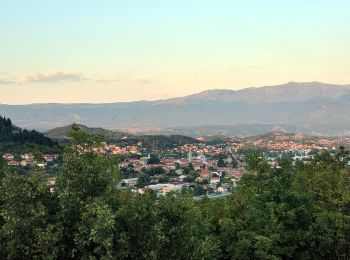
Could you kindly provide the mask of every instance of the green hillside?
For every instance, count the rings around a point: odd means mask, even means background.
[[[10,151],[14,152],[19,151],[24,151],[37,150],[44,151],[59,150],[58,144],[43,134],[35,130],[30,130],[22,129],[12,124],[11,119],[0,116],[0,152],[6,152]]]
[[[85,126],[86,125],[76,124],[82,131],[90,134],[103,136],[108,142],[117,144],[122,145],[135,145],[140,142],[145,146],[152,148],[163,148],[170,147],[178,145],[199,143],[199,141],[193,138],[185,136],[179,135],[149,135],[135,136],[128,133],[108,130],[101,128],[93,128]],[[73,124],[66,126],[52,129],[46,132],[45,134],[52,139],[62,143],[66,143],[69,142]]]
[[[127,133],[123,132],[113,131],[107,130],[102,128],[88,127],[84,125],[78,124],[74,124],[76,125],[84,132],[95,135],[99,135],[104,136],[107,140],[111,142],[116,141],[123,138],[131,137],[131,135]],[[72,130],[73,124],[62,127],[60,127],[52,129],[46,132],[45,135],[52,139],[56,140],[60,142],[67,142],[70,138],[70,134]]]

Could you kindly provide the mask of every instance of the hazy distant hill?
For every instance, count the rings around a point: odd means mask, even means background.
[[[349,123],[341,123],[339,124],[324,124],[302,125],[273,124],[246,124],[224,125],[199,126],[189,127],[177,127],[167,128],[151,129],[145,128],[142,132],[142,129],[138,129],[137,135],[152,134],[164,134],[166,135],[175,134],[195,137],[202,136],[253,136],[275,131],[281,131],[293,133],[302,133],[310,135],[350,135],[349,128]]]
[[[314,145],[323,147],[332,148],[332,147],[337,148],[341,146],[349,147],[350,143],[350,138],[347,136],[340,137],[342,136],[334,137],[336,136],[319,136],[299,134],[277,131],[271,132],[259,135],[242,138],[240,139],[241,143],[244,143],[245,148],[266,148],[274,144],[290,143],[291,142],[297,144],[306,144],[310,147]],[[276,147],[273,149],[278,149]],[[285,148],[280,148],[281,149]]]
[[[232,90],[210,90],[184,97],[165,100],[151,101],[124,102],[105,104],[44,104],[22,105],[0,105],[0,113],[13,118],[17,125],[42,129],[47,129],[76,122],[82,124],[107,128],[125,128],[137,126],[142,127],[148,126],[171,129],[180,127],[184,128],[189,127],[194,128],[202,126],[218,126],[233,125],[237,126],[243,135],[251,126],[257,125],[255,134],[266,132],[266,128],[260,132],[259,125],[269,125],[277,127],[289,126],[303,132],[321,134],[343,134],[350,131],[350,118],[348,114],[350,107],[350,85],[334,85],[315,82],[303,83],[291,82],[283,85],[255,88],[249,88],[236,91]]]
[[[167,135],[169,136],[163,135],[145,135],[141,136],[135,136],[135,140],[136,140],[143,143],[143,145],[150,147],[154,147],[161,148],[170,147],[187,144],[195,144],[199,143],[199,141],[193,138],[185,136],[179,135]]]
[[[112,131],[107,130],[102,128],[98,128],[88,127],[84,125],[78,124],[77,125],[81,130],[90,134],[98,135],[102,135],[103,136],[107,139],[111,141],[112,140],[117,140],[122,138],[132,136],[129,134],[124,132]],[[70,139],[70,132],[71,134],[73,124],[71,124],[66,126],[62,127],[55,128],[50,130],[45,133],[50,138],[59,140]]]
[[[332,99],[344,96],[350,94],[350,85],[342,85],[328,84],[317,82],[305,82],[301,83],[295,82],[291,82],[282,85],[259,87],[257,88],[253,87],[235,91],[233,90],[217,89],[204,91],[197,94],[190,95],[185,97],[172,99],[164,101],[164,103],[171,102],[176,102],[180,103],[204,101],[234,102],[256,104],[265,103],[288,102],[302,102],[314,99]]]
[[[199,141],[191,137],[180,135],[142,135],[136,136],[123,132],[107,130],[102,128],[95,128],[84,126],[86,125],[76,124],[81,130],[90,134],[99,135],[104,136],[107,140],[109,142],[122,144],[135,145],[141,142],[145,146],[155,148],[159,148],[170,147],[176,145],[199,143]],[[48,131],[45,134],[49,137],[60,142],[69,142],[70,136],[73,124],[62,127],[55,128]]]
[[[152,134],[159,134],[172,135],[176,134],[181,135],[196,137],[201,136],[253,136],[258,135],[264,133],[275,131],[284,131],[294,133],[304,132],[306,133],[313,134],[312,130],[305,127],[296,126],[281,124],[240,124],[236,125],[219,125],[205,126],[183,127],[164,128],[154,129],[149,129],[145,128],[142,132],[142,129],[138,129],[137,135]]]

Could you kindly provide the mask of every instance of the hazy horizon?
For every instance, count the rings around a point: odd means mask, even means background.
[[[176,96],[164,98],[146,99],[139,99],[123,101],[115,100],[116,101],[100,102],[87,102],[89,101],[83,102],[43,102],[21,103],[1,103],[0,101],[0,104],[5,105],[26,105],[47,104],[102,104],[123,103],[149,101],[149,102],[180,98],[201,93],[206,91],[227,90],[238,91],[246,89],[257,89],[267,87],[273,87],[286,85],[290,83],[295,83],[299,84],[308,83],[317,83],[329,85],[340,86],[340,87],[344,86],[350,86],[350,84],[342,84],[328,83],[315,81],[307,82],[299,82],[292,81],[284,83],[275,85],[261,86],[254,86],[234,89],[224,88],[219,88],[205,89],[198,92],[190,93],[186,95]]]

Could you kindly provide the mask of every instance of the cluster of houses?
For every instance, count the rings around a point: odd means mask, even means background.
[[[180,191],[185,187],[193,187],[193,185],[199,185],[205,190],[209,190],[213,193],[223,193],[228,191],[235,186],[237,180],[241,177],[244,172],[244,155],[237,152],[241,145],[236,143],[224,146],[208,145],[194,145],[188,144],[174,148],[171,152],[176,152],[187,158],[175,158],[171,157],[161,158],[158,163],[147,164],[150,157],[130,158],[120,163],[120,167],[132,167],[134,171],[141,175],[150,170],[157,168],[162,168],[163,174],[153,174],[151,183],[142,187],[137,187],[138,178],[122,179],[124,186],[131,187],[133,192],[143,194],[148,188],[156,191],[158,195],[163,195],[171,191]],[[268,162],[271,167],[279,168],[278,159],[283,153],[288,153],[295,163],[298,159],[307,165],[313,157],[312,152],[313,149],[322,150],[326,149],[323,145],[317,146],[317,144],[302,144],[291,141],[283,140],[272,145],[271,141],[268,151],[275,154],[275,156],[266,155]],[[156,182],[164,173],[174,172],[166,183]],[[188,172],[185,168],[190,168],[197,173],[195,179],[189,180]],[[224,154],[230,155],[223,159],[223,165],[218,163],[218,155]],[[332,147],[328,149],[336,149]]]
[[[157,196],[163,196],[170,192],[174,192],[175,191],[180,192],[184,187],[188,187],[191,185],[188,183],[185,182],[181,183],[167,183],[161,184],[163,183],[154,184],[146,186],[143,188],[133,188],[132,191],[133,193],[144,194],[148,189],[152,190],[156,192]]]
[[[318,144],[314,144],[298,143],[291,141],[288,141],[284,142],[272,142],[267,144],[266,146],[268,150],[286,150],[290,151],[301,150],[309,150],[313,149],[318,150],[326,150],[335,149],[335,147],[327,147],[323,145]]]
[[[95,148],[94,149],[95,152],[106,154],[115,155],[121,155],[130,154],[141,155],[141,151],[140,151],[142,147],[142,143],[138,143],[137,145],[130,145],[123,147],[113,144],[108,144],[104,143],[103,146]]]
[[[230,142],[218,145],[214,145],[202,144],[204,143],[194,145],[192,144],[186,144],[172,149],[171,152],[176,153],[189,154],[187,153],[191,152],[195,154],[204,154],[210,156],[215,156],[224,153],[234,153],[236,152],[244,146],[242,143],[234,141],[235,142]]]
[[[193,154],[191,150],[190,150],[186,158],[172,158],[174,157],[161,158],[158,163],[149,164],[150,156],[138,158],[129,158],[119,164],[119,167],[124,168],[132,167],[134,171],[141,175],[148,171],[161,168],[163,173],[152,175],[152,182],[144,187],[138,187],[137,189],[138,178],[126,178],[121,181],[122,186],[131,187],[133,192],[134,192],[143,194],[147,189],[151,189],[157,192],[158,195],[163,195],[172,191],[180,191],[185,187],[192,187],[195,185],[199,185],[205,190],[210,190],[214,193],[220,193],[229,191],[235,184],[237,179],[243,174],[243,163],[237,159],[239,162],[236,167],[232,167],[232,156],[224,159],[225,166],[218,167],[218,160],[212,159],[207,159],[205,155],[201,152],[194,157]],[[166,174],[171,172],[172,174],[167,183],[162,183],[156,182]],[[195,178],[189,178],[189,175],[194,173],[195,171]],[[191,169],[192,173],[188,173],[188,169]]]
[[[301,134],[297,134],[293,135],[280,133],[276,133],[269,136],[263,137],[256,139],[254,138],[250,140],[249,139],[242,143],[246,146],[252,147],[265,148],[268,150],[290,151],[303,150],[313,149],[314,150],[335,150],[335,145],[339,140],[329,137],[329,138],[317,136],[305,136]],[[343,141],[342,141],[342,143],[348,143]]]
[[[16,167],[20,166],[24,167],[32,165],[36,165],[40,167],[44,167],[48,164],[46,163],[52,162],[58,159],[59,158],[59,154],[44,154],[43,157],[44,161],[42,162],[38,162],[33,154],[34,153],[27,153],[20,155],[18,159],[14,154],[10,153],[6,153],[2,156],[5,160],[6,161],[8,166]]]

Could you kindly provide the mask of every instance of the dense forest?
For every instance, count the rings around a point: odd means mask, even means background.
[[[25,143],[31,143],[39,145],[49,146],[51,147],[57,144],[53,141],[52,140],[41,133],[34,130],[29,131],[25,129],[23,130],[13,125],[10,119],[9,118],[1,117],[0,115],[0,141],[5,142],[14,142],[22,144]]]
[[[196,202],[188,190],[158,198],[151,192],[141,195],[135,195],[130,192],[117,190],[116,184],[120,177],[116,158],[94,153],[91,148],[98,142],[94,137],[76,130],[72,134],[72,142],[65,147],[63,167],[57,176],[56,184],[48,185],[44,174],[39,170],[31,176],[10,174],[3,163],[0,163],[0,177],[1,181],[0,194],[0,259],[7,259],[269,259],[350,259],[350,171],[345,165],[342,152],[335,156],[324,153],[318,155],[307,165],[297,162],[294,166],[288,157],[280,158],[280,168],[271,168],[263,156],[256,152],[246,156],[247,171],[240,180],[232,194],[224,199],[203,199]]]

